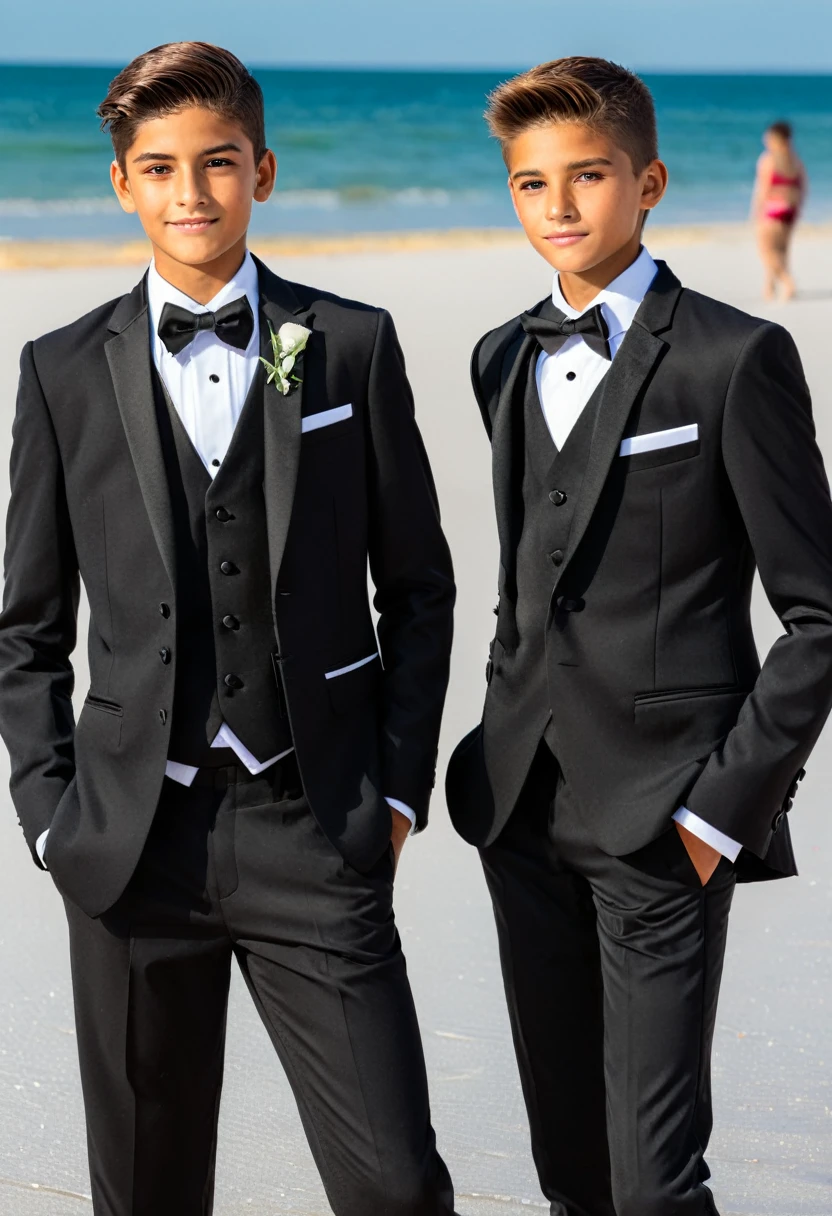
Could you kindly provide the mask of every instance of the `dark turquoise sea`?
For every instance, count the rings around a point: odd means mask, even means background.
[[[487,93],[510,73],[458,72],[264,70],[257,72],[266,97],[268,137],[280,160],[279,188],[272,202],[256,209],[255,230],[269,234],[513,225],[500,156],[481,119]],[[671,187],[660,217],[666,223],[715,222],[745,217],[763,128],[772,120],[784,116],[795,123],[798,146],[809,170],[811,189],[808,219],[832,218],[832,77],[788,76],[647,75],[658,107],[662,153],[671,171]],[[108,182],[109,142],[99,130],[95,110],[116,68],[0,66],[0,238],[126,237],[136,232],[135,221],[119,213]]]

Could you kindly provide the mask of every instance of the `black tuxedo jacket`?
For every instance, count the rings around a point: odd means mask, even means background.
[[[107,910],[124,889],[142,850],[157,805],[168,753],[176,660],[176,559],[168,488],[154,407],[145,281],[130,294],[25,347],[13,437],[4,606],[0,622],[0,728],[11,755],[13,799],[30,849],[48,827],[47,863],[60,889],[92,916]],[[276,637],[293,738],[308,800],[323,830],[356,868],[368,868],[389,843],[390,813],[383,795],[399,798],[417,811],[419,828],[426,824],[449,663],[455,585],[430,471],[415,419],[402,353],[389,314],[279,279],[260,263],[262,353],[270,353],[268,327],[296,321],[314,330],[298,371],[303,383],[285,397],[264,381],[265,503]],[[90,691],[76,726],[71,701],[80,573],[90,602]],[[368,557],[380,616],[378,636],[383,659],[329,681],[324,674],[347,667],[378,649],[368,598]],[[302,418],[350,403],[352,417],[302,434]]]
[[[602,385],[591,449],[562,564],[553,572],[553,594],[545,627],[548,682],[558,760],[600,847],[614,856],[635,852],[666,829],[681,804],[745,846],[738,867],[742,878],[792,873],[794,865],[785,819],[800,773],[832,706],[832,506],[799,356],[787,331],[684,288],[661,262],[660,269]],[[522,522],[522,451],[515,435],[531,341],[516,319],[485,336],[473,355],[473,385],[493,450],[493,475],[501,555],[499,608],[483,721],[459,746],[448,771],[449,808],[461,835],[482,846],[496,839],[514,806],[540,738],[513,710],[516,693],[515,559]],[[754,567],[785,630],[760,668],[751,629],[750,604]],[[684,444],[622,455],[622,439],[695,425],[699,434]]]

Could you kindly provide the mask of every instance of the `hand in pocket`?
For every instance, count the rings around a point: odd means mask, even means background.
[[[718,866],[722,856],[717,850],[680,824],[676,822],[675,826],[681,838],[687,852],[697,872],[703,887],[707,885]]]

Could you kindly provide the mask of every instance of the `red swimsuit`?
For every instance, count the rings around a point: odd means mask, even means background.
[[[781,199],[771,199],[764,205],[764,214],[766,218],[790,225],[796,221],[798,213],[798,206]],[[771,178],[771,186],[779,186],[797,188],[801,187],[801,177],[788,177],[774,171]]]

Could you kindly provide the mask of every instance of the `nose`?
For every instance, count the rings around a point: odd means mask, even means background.
[[[205,193],[202,186],[201,174],[189,167],[185,167],[179,176],[179,189],[177,203],[181,208],[190,210],[204,206],[206,202]]]
[[[553,185],[549,187],[547,202],[547,216],[553,220],[574,220],[577,216],[576,208],[569,192],[559,185]]]

